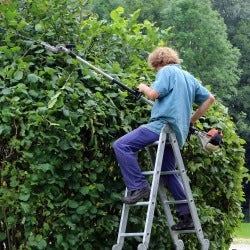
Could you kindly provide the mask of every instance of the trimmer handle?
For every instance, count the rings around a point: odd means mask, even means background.
[[[204,150],[208,152],[212,152],[216,151],[223,146],[223,139],[222,141],[223,134],[222,132],[214,128],[210,130],[207,132],[201,131],[193,126],[190,126],[189,131],[190,134],[196,134],[198,137],[200,142],[203,149]]]

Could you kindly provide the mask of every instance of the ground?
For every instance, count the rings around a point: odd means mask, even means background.
[[[229,250],[250,250],[250,239],[245,239],[237,238],[235,239],[234,239],[232,244]]]

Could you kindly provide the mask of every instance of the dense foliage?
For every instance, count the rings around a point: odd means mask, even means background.
[[[92,0],[91,9],[97,13],[101,17],[108,18],[109,11],[118,6],[123,6],[128,17],[134,10],[141,9],[138,21],[149,20],[157,26],[161,28],[171,27],[173,34],[171,40],[172,45],[181,51],[185,66],[205,83],[210,84],[213,88],[214,92],[219,96],[228,108],[236,123],[238,132],[248,143],[250,141],[249,128],[250,121],[249,106],[249,76],[250,72],[249,65],[249,49],[250,39],[249,35],[250,15],[250,4],[248,0],[231,0],[219,1],[213,0],[199,1],[201,0],[153,1],[148,2],[128,0],[126,1],[118,0],[101,2],[97,0]],[[247,151],[249,151],[249,145],[246,145]],[[249,157],[247,154],[247,159],[249,162]]]
[[[99,66],[131,87],[136,87],[139,81],[152,81],[155,73],[148,69],[146,62],[147,55],[155,46],[165,44],[169,40],[170,34],[168,30],[161,30],[149,22],[137,23],[138,11],[128,18],[122,17],[123,9],[119,8],[111,13],[111,22],[96,19],[94,15],[84,12],[83,1],[72,1],[66,6],[64,0],[50,1],[29,0],[31,1],[17,1],[8,5],[0,5],[0,26],[9,30],[1,34],[0,57],[0,168],[1,172],[0,187],[0,244],[8,249],[110,249],[116,240],[121,208],[120,198],[123,194],[124,187],[111,146],[114,139],[146,121],[149,114],[149,107],[120,90],[94,71],[64,53],[55,54],[43,48],[39,42],[26,41],[12,33],[17,31],[38,41],[43,40],[51,44],[67,42],[77,44],[76,53]],[[234,231],[241,219],[240,202],[242,198],[241,181],[244,171],[244,157],[243,142],[235,132],[235,125],[227,114],[227,109],[217,102],[198,126],[206,130],[215,125],[223,130],[225,145],[222,150],[214,154],[207,154],[201,150],[197,138],[192,136],[183,151],[199,213],[206,235],[211,241],[211,249],[228,249]],[[153,228],[150,249],[171,249],[172,243],[166,233],[168,229],[160,208],[158,208]],[[198,243],[195,236],[190,236],[184,239],[189,249],[197,249]],[[132,230],[144,224],[139,210],[133,219]],[[126,244],[126,249],[134,249],[137,243],[130,239]],[[148,164],[147,158],[141,158],[141,164]]]

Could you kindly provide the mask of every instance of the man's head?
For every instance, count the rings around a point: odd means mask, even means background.
[[[174,64],[178,64],[182,61],[179,58],[178,53],[174,50],[168,47],[157,47],[153,52],[149,54],[148,61],[149,66],[157,70],[162,67],[167,65]]]

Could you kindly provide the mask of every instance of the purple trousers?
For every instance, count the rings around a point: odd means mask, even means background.
[[[140,127],[132,131],[121,137],[115,141],[113,146],[116,157],[123,177],[124,182],[128,190],[128,191],[132,191],[149,186],[149,184],[146,178],[142,173],[139,165],[137,159],[137,151],[158,140],[159,139],[159,135],[141,126]],[[173,174],[161,177],[175,200],[182,200],[186,199],[185,191],[181,182],[178,175]],[[162,171],[168,171],[175,170],[175,157],[171,145],[167,144],[165,149],[162,166]],[[178,204],[177,207],[179,216],[189,213],[189,209],[187,204]]]

